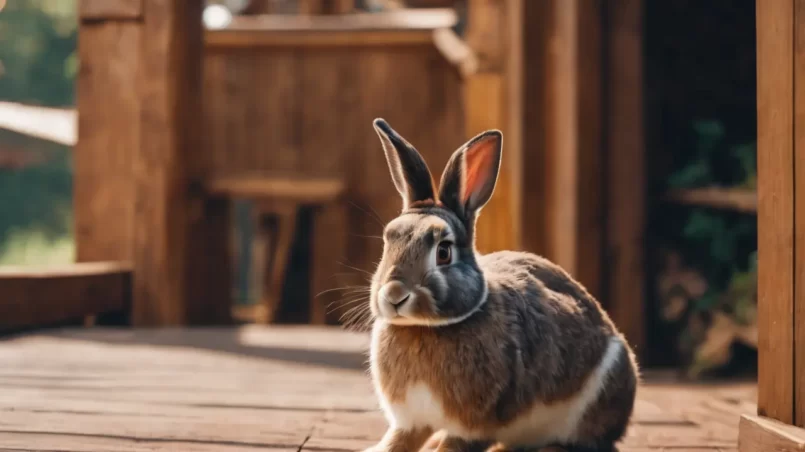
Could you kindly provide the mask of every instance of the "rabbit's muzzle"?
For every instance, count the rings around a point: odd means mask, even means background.
[[[399,313],[411,299],[412,293],[403,282],[396,280],[392,280],[382,286],[378,293],[378,308],[383,316],[391,318],[396,317]]]

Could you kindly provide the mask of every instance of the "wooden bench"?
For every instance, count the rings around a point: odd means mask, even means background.
[[[316,324],[334,323],[337,319],[327,316],[327,309],[333,298],[327,290],[336,287],[335,275],[338,271],[338,262],[343,259],[346,242],[346,218],[342,198],[345,191],[345,181],[335,178],[297,177],[278,177],[259,175],[255,176],[222,177],[212,178],[206,182],[206,190],[210,195],[232,199],[246,199],[254,202],[254,221],[256,226],[252,259],[253,272],[262,280],[261,299],[252,319],[258,323],[271,323],[277,320],[276,315],[281,303],[288,265],[297,228],[297,218],[300,208],[306,206],[313,208],[313,227],[310,262],[309,323]]]

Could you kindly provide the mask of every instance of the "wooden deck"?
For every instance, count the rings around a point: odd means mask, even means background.
[[[371,445],[384,433],[385,421],[379,413],[365,369],[367,337],[334,329],[249,327],[237,329],[169,330],[70,330],[19,336],[0,340],[0,450],[75,451],[251,451],[256,449],[298,451],[355,451]],[[754,413],[756,392],[752,384],[686,385],[649,378],[640,391],[634,423],[621,450],[735,450],[739,414]]]

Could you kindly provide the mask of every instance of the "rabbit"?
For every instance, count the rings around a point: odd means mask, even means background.
[[[568,450],[612,451],[625,434],[632,415],[639,375],[635,354],[596,299],[559,266],[540,256],[524,252],[504,251],[481,255],[475,248],[475,225],[478,214],[493,194],[501,163],[503,135],[496,129],[476,135],[451,155],[437,189],[429,169],[420,153],[380,117],[372,122],[385,154],[393,183],[402,198],[402,213],[384,226],[382,258],[371,279],[369,305],[372,316],[369,370],[377,399],[390,427],[379,442],[365,451],[380,452],[418,451],[438,432],[441,436],[436,450],[525,450],[546,447]]]

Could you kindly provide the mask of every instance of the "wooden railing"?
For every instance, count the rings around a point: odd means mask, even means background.
[[[57,267],[38,268],[20,267],[0,267],[0,334],[24,328],[56,325],[62,322],[81,322],[87,316],[116,313],[125,315],[130,308],[132,275],[131,267],[125,263],[99,262],[98,263],[76,264]]]

